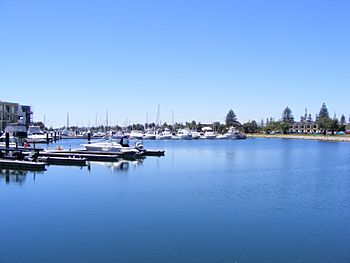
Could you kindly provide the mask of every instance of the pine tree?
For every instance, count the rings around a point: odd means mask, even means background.
[[[232,109],[230,109],[226,116],[225,123],[226,123],[226,127],[234,126],[235,127],[239,125],[239,121],[238,123],[236,115]]]
[[[286,107],[283,112],[282,114],[282,118],[281,129],[282,129],[284,134],[286,134],[288,132],[290,124],[292,124],[294,121],[294,117],[293,117],[291,109],[288,107]]]
[[[320,110],[318,120],[319,126],[322,131],[325,136],[327,132],[327,130],[331,129],[332,124],[332,120],[329,116],[329,113],[325,103],[323,103]]]

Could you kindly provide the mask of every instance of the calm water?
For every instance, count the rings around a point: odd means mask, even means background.
[[[161,158],[149,157],[142,162],[107,164],[92,163],[89,168],[50,166],[44,173],[10,174],[0,173],[0,263],[31,262],[177,262],[229,262],[306,262],[350,262],[350,144],[295,140],[265,139],[249,139],[244,141],[149,141],[144,144],[149,148],[165,148],[166,156]],[[65,147],[83,142],[65,141]]]

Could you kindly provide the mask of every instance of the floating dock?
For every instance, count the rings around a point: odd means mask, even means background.
[[[133,160],[138,159],[143,157],[143,154],[140,152],[129,151],[125,152],[120,152],[102,151],[98,151],[78,150],[73,150],[71,151],[52,151],[49,153],[69,154],[67,155],[71,154],[82,155],[80,156],[85,157],[85,155],[89,155],[94,156],[96,155],[101,156],[115,156],[120,159]],[[103,161],[102,159],[100,160],[90,160],[93,161]]]
[[[50,165],[59,165],[76,166],[84,166],[88,165],[86,163],[87,159],[86,158],[68,157],[50,157],[46,156],[48,157],[39,157],[38,159],[41,161],[45,162]]]
[[[102,151],[98,151],[78,150],[73,150],[71,151],[54,151],[52,152],[59,153],[64,153],[85,154],[89,154],[108,155],[116,155],[121,158],[126,159],[136,159],[141,158],[144,156],[164,156],[166,151],[162,150],[143,150],[137,153],[131,151],[121,152]]]
[[[4,159],[0,159],[0,167],[3,168],[18,170],[30,170],[41,171],[45,170],[46,163],[42,162],[21,161],[17,160]]]
[[[147,150],[144,152],[144,156],[159,156],[157,157],[163,156],[165,155],[165,151],[163,150]]]
[[[39,152],[40,156],[52,157],[75,158],[84,158],[89,161],[97,161],[114,162],[119,160],[121,158],[120,157],[114,154],[114,155],[93,154],[87,153],[79,153],[71,151],[72,152]]]

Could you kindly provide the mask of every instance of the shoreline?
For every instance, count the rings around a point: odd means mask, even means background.
[[[350,136],[344,135],[309,135],[303,134],[299,135],[295,134],[272,134],[274,135],[268,134],[246,134],[247,138],[271,138],[290,139],[311,140],[316,140],[330,142],[350,142]]]

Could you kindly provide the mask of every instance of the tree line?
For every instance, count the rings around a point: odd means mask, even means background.
[[[290,130],[290,126],[294,124],[294,117],[291,110],[288,106],[283,110],[282,115],[280,120],[276,121],[273,118],[267,119],[265,124],[263,120],[259,124],[255,121],[250,121],[243,124],[241,128],[244,132],[248,133],[252,133],[265,132],[265,133],[276,132],[287,134]],[[311,114],[307,114],[307,111],[305,111],[305,115],[301,117],[301,122],[306,124],[309,123],[317,123],[320,130],[324,135],[330,132],[333,134],[336,132],[345,131],[346,127],[346,119],[344,114],[341,115],[340,120],[335,116],[332,118],[330,117],[329,112],[325,103],[323,103],[318,114],[317,113],[315,121],[313,121]]]

